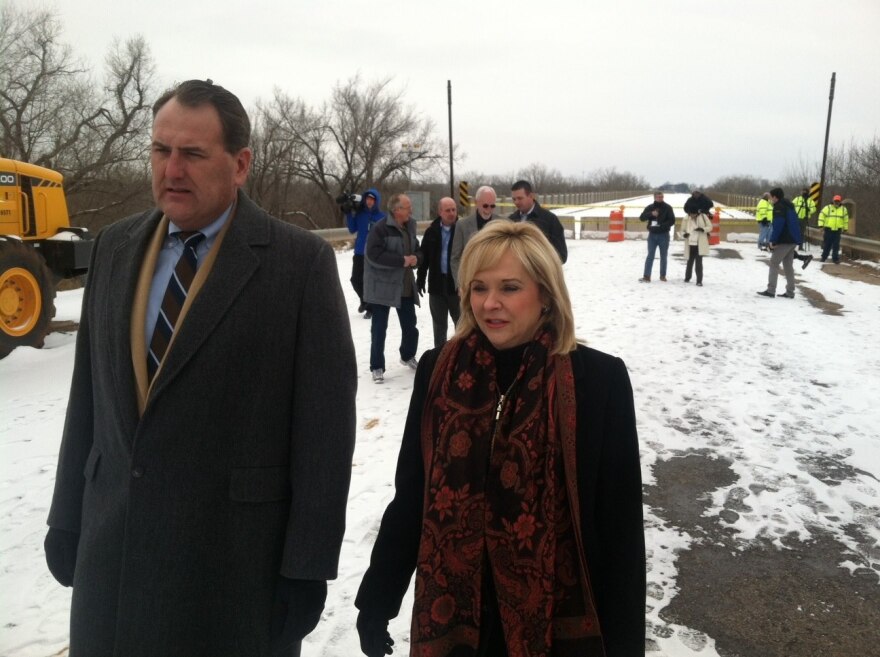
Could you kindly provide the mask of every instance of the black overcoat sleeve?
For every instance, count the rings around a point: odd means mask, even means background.
[[[641,476],[638,442],[632,389],[626,368],[622,360],[585,347],[579,347],[573,358],[577,400],[578,482],[583,536],[588,566],[607,657],[628,657],[645,655],[645,602],[646,578]]]
[[[370,565],[364,576],[355,601],[355,606],[368,615],[386,620],[396,617],[416,566],[421,530],[425,479],[420,437],[420,429],[426,394],[439,350],[427,351],[421,358],[416,374],[395,477],[395,495],[384,514],[371,556]]]

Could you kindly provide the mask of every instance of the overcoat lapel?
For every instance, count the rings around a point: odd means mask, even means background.
[[[139,416],[135,378],[132,366],[131,341],[131,315],[133,301],[141,269],[131,263],[142,263],[147,248],[162,215],[157,211],[153,211],[142,221],[133,226],[126,239],[117,246],[111,255],[110,286],[106,303],[100,306],[104,311],[105,333],[108,337],[105,353],[94,356],[98,359],[106,358],[113,373],[115,388],[119,391],[118,402],[114,407],[118,410],[125,435],[134,435]]]
[[[259,265],[259,260],[251,248],[251,244],[268,244],[268,221],[250,201],[240,194],[238,209],[230,224],[210,273],[187,313],[171,348],[167,354],[150,390],[147,406],[174,380],[212,333],[225,315],[234,305],[236,300]]]

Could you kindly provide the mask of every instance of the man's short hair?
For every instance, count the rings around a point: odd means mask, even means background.
[[[154,118],[162,107],[173,98],[183,106],[194,108],[208,104],[215,108],[220,118],[225,150],[234,155],[249,145],[251,126],[248,116],[239,99],[232,93],[209,80],[188,80],[164,92],[154,104],[152,110]]]
[[[400,207],[402,198],[406,197],[406,194],[400,193],[396,193],[391,196],[388,202],[388,211],[393,212]]]
[[[533,193],[532,185],[528,181],[524,180],[518,180],[511,186],[511,191],[523,190],[527,195]]]
[[[778,187],[770,190],[769,194],[774,197],[778,199],[784,198],[784,190]]]
[[[491,186],[487,185],[483,185],[478,188],[476,192],[474,197],[475,199],[479,198],[484,194],[490,192],[495,195],[495,190]]]

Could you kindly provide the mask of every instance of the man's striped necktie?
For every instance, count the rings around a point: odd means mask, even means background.
[[[205,237],[201,232],[181,232],[175,234],[183,243],[184,249],[169,280],[157,319],[148,352],[147,359],[148,378],[151,382],[164,357],[169,345],[189,290],[196,273],[198,259],[196,248]]]

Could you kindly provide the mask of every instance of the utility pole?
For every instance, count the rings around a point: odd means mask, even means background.
[[[449,142],[449,164],[450,178],[449,182],[450,188],[450,197],[455,199],[454,188],[453,152],[452,121],[452,101],[451,80],[447,80],[448,98],[448,120]]]
[[[836,80],[836,72],[833,72],[831,78],[828,110],[823,155],[820,178],[820,183],[819,196],[817,204],[817,209],[821,212],[824,191],[825,189],[825,178],[831,118]]]

